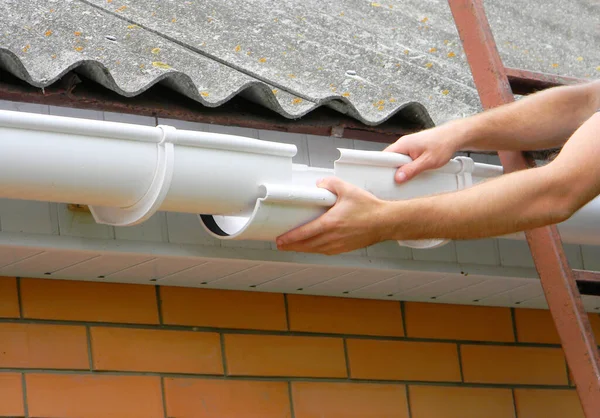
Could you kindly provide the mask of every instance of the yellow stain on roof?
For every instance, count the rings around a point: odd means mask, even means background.
[[[166,69],[170,69],[171,67],[171,66],[165,63],[157,61],[153,62],[152,61],[152,66],[157,68]]]

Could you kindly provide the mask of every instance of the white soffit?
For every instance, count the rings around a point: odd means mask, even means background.
[[[238,249],[189,246],[155,243],[124,242],[52,236],[0,233],[0,276],[8,276],[173,286],[335,296],[344,297],[510,307],[547,308],[541,285],[532,269],[522,268],[491,267],[475,266],[444,263],[429,264],[412,260],[390,260],[389,265],[378,263],[379,268],[374,268],[368,258],[350,256],[333,258],[324,256],[290,253],[287,261],[265,261],[265,251],[247,249],[242,256]],[[600,297],[586,297],[582,298],[587,311],[600,311]]]

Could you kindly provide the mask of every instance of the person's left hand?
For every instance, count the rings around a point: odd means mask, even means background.
[[[386,203],[366,191],[335,177],[330,177],[320,181],[317,185],[328,190],[337,195],[337,202],[326,213],[314,220],[282,235],[276,239],[278,249],[286,251],[292,251],[318,253],[332,255],[350,251],[368,246],[383,240],[384,229],[381,225],[382,211]]]

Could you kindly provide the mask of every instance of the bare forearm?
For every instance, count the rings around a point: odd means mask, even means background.
[[[600,81],[573,86],[567,86],[554,88],[534,94],[516,102],[484,112],[470,118],[453,122],[468,133],[461,138],[461,143],[457,144],[457,150],[489,151],[498,150],[535,150],[552,148],[561,146],[600,106]]]
[[[503,235],[564,221],[600,193],[600,165],[596,159],[600,143],[600,111],[582,124],[570,138],[556,159],[545,166],[504,175],[461,191],[410,200],[384,203],[378,220],[385,239],[425,239],[432,238],[469,239]]]
[[[386,202],[379,220],[385,239],[427,239],[431,238],[470,239],[503,235],[564,221],[570,216],[568,204],[552,170],[545,167],[508,174],[459,192],[444,194],[404,201]]]

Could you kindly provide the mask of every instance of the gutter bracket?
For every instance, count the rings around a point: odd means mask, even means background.
[[[176,128],[164,125],[158,125],[157,128],[161,129],[163,134],[161,139],[157,146],[157,163],[153,179],[147,191],[141,199],[133,205],[125,208],[90,206],[90,211],[97,223],[115,226],[131,226],[139,224],[145,221],[155,214],[162,204],[170,188],[174,167],[174,143],[176,138],[177,132]]]
[[[473,186],[472,174],[474,170],[475,166],[474,160],[468,157],[459,156],[454,159],[461,163],[461,170],[457,174],[457,190],[461,190]]]

